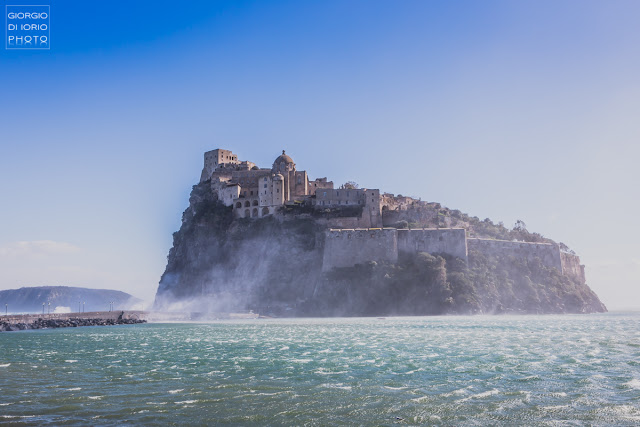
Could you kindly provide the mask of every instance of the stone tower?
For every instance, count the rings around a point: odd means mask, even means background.
[[[277,157],[273,164],[272,169],[272,174],[278,174],[282,175],[284,182],[284,201],[288,201],[291,200],[292,192],[294,184],[295,185],[294,181],[296,169],[296,166],[291,157],[285,154],[285,150],[283,150],[281,155]]]

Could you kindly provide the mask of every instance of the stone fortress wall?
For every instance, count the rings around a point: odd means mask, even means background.
[[[502,240],[485,239],[477,238],[467,238],[468,250],[475,250],[490,255],[508,256],[509,255],[530,260],[534,258],[540,258],[545,266],[553,267],[562,272],[562,265],[558,246],[548,243],[539,243],[517,242]]]
[[[399,257],[422,252],[451,255],[467,261],[467,242],[464,229],[417,229],[373,228],[371,229],[331,229],[325,232],[323,263],[322,270],[326,272],[334,268],[349,267],[371,261],[396,263]]]
[[[325,243],[323,257],[323,271],[329,271],[334,268],[349,267],[371,261],[396,263],[398,259],[397,238],[397,229],[331,229],[325,232]]]
[[[400,256],[422,252],[449,255],[468,261],[468,251],[473,250],[490,255],[513,256],[527,260],[540,259],[543,264],[556,269],[563,274],[585,283],[584,265],[580,264],[579,256],[561,251],[558,245],[547,243],[537,243],[471,238],[466,237],[466,230],[461,228],[415,229],[377,228],[373,229],[331,229],[325,232],[323,262],[322,271],[328,272],[334,268],[349,267],[371,261],[396,263]]]
[[[453,229],[397,229],[398,241],[398,251],[401,253],[412,254],[420,252],[425,252],[433,254],[445,254],[457,257],[467,261],[467,247],[466,230],[461,228]]]

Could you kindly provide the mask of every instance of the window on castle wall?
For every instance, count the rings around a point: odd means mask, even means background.
[[[264,188],[267,188],[267,183],[265,183],[264,186]]]

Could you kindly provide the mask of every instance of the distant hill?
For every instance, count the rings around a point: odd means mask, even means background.
[[[7,307],[10,313],[41,313],[45,303],[45,312],[51,310],[52,314],[55,310],[77,312],[84,302],[84,311],[109,311],[111,301],[115,310],[121,310],[130,309],[143,301],[125,292],[112,290],[62,286],[36,286],[34,287],[23,287],[18,289],[4,290],[0,291],[0,314],[4,314]]]

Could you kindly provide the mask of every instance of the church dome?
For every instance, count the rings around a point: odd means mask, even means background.
[[[280,172],[291,171],[295,171],[295,164],[290,156],[286,155],[284,149],[281,156],[277,157],[273,164],[272,169],[274,173]]]
[[[275,160],[274,164],[278,164],[283,163],[287,164],[291,163],[292,164],[294,163],[291,157],[285,154],[285,150],[283,150],[281,155]]]

